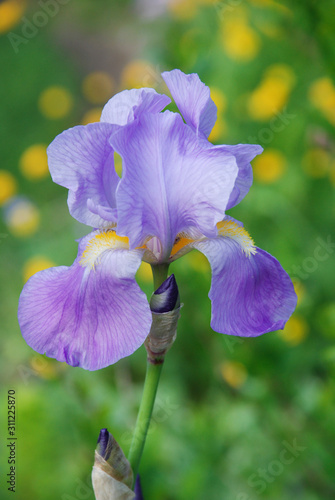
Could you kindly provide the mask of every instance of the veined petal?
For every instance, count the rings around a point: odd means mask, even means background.
[[[237,145],[227,145],[217,146],[219,148],[234,156],[236,160],[238,168],[238,173],[233,190],[230,197],[227,207],[227,209],[231,208],[239,203],[245,196],[248,192],[253,182],[253,176],[252,167],[250,163],[257,155],[262,153],[263,149],[261,146],[248,144],[239,144]]]
[[[109,143],[110,136],[118,127],[105,123],[95,123],[84,126],[79,126],[66,130],[55,138],[48,148],[48,157],[49,167],[53,181],[69,189],[68,203],[70,214],[78,221],[93,227],[104,227],[109,226],[116,221],[116,213],[115,190],[120,180],[114,168],[113,151]]]
[[[224,213],[237,173],[236,159],[214,147],[203,146],[194,133],[182,120],[180,115],[166,111],[159,114],[144,114],[136,121],[122,128],[111,137],[112,147],[123,157],[124,173],[116,194],[118,213],[118,234],[130,237],[130,248],[141,246],[150,235],[158,237],[162,245],[164,258],[169,257],[176,235],[190,227],[196,227],[204,236],[212,237],[217,234],[216,223],[224,217]]]
[[[142,88],[140,89],[124,90],[111,98],[104,107],[101,116],[101,122],[106,122],[119,125],[124,125],[132,121],[139,116],[142,112],[158,113],[164,109],[172,100],[167,96],[159,94],[153,89],[149,88]]]
[[[129,251],[124,240],[119,241],[113,231],[101,233],[93,232],[81,241],[77,258],[71,267],[62,266],[41,271],[30,278],[26,284],[20,296],[18,316],[22,334],[28,344],[38,352],[65,362],[73,366],[78,366],[90,370],[96,370],[112,364],[120,359],[133,353],[144,341],[149,332],[151,324],[151,313],[145,294],[141,291],[134,278],[136,272],[140,264],[143,251],[137,250]]]
[[[196,73],[187,75],[178,69],[168,72],[162,73],[162,76],[170,91],[172,96],[185,120],[188,125],[192,127],[197,134],[201,132],[207,139],[217,119],[217,108],[210,96],[210,90],[200,79]]]
[[[278,261],[266,251],[253,247],[253,251],[245,251],[253,245],[248,239],[248,234],[241,226],[235,225],[221,229],[221,235],[214,239],[197,242],[193,246],[204,254],[209,260],[212,270],[212,284],[209,294],[212,304],[212,316],[211,325],[213,330],[226,334],[247,337],[252,337],[283,328],[285,324],[295,309],[297,298],[291,280]]]

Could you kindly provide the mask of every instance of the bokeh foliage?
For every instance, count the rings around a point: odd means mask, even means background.
[[[239,340],[210,331],[210,303],[207,296],[210,285],[210,269],[205,259],[195,252],[172,265],[184,305],[175,344],[164,367],[155,413],[141,468],[144,496],[148,499],[175,500],[192,499],[254,500],[258,498],[315,500],[334,497],[334,393],[335,329],[334,270],[335,100],[335,7],[333,1],[281,2],[270,0],[171,0],[155,18],[156,2],[66,1],[44,26],[14,49],[9,33],[22,36],[27,20],[34,23],[43,3],[6,0],[0,3],[1,129],[0,201],[2,210],[0,234],[1,326],[1,436],[6,436],[6,400],[8,388],[17,390],[17,498],[28,500],[93,499],[89,479],[95,444],[100,428],[107,426],[127,453],[142,389],[145,367],[145,348],[114,366],[92,373],[72,368],[34,353],[22,340],[16,317],[18,295],[30,273],[50,265],[70,265],[76,254],[76,239],[88,231],[67,214],[66,190],[52,183],[47,171],[45,149],[56,135],[68,127],[98,119],[102,104],[121,88],[148,86],[165,91],[159,72],[177,67],[186,72],[197,72],[211,89],[218,108],[218,121],[211,137],[214,143],[260,143],[266,151],[253,162],[255,182],[246,199],[229,213],[243,222],[257,244],[276,256],[294,279],[299,299],[297,310],[283,332],[271,333],[256,339]],[[303,447],[289,464],[282,461],[284,442]],[[143,266],[137,276],[148,295],[152,292],[150,270]],[[1,477],[8,473],[6,446],[1,447]],[[1,498],[8,498],[2,483]]]

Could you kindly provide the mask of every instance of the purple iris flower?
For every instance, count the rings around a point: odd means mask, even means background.
[[[72,266],[51,268],[37,273],[26,283],[20,298],[18,315],[22,334],[27,342],[34,350],[72,365],[94,370],[105,367],[132,353],[142,345],[150,330],[152,316],[147,299],[135,281],[135,275],[143,259],[153,265],[171,262],[195,248],[207,256],[212,269],[212,283],[209,295],[212,305],[211,328],[221,333],[246,337],[254,337],[283,327],[295,308],[296,297],[291,280],[275,258],[257,247],[241,223],[226,215],[225,211],[240,202],[247,193],[252,183],[252,170],[250,161],[263,150],[257,145],[214,146],[207,139],[216,121],[217,110],[209,91],[196,74],[186,75],[179,70],[173,70],[162,75],[181,114],[163,110],[170,102],[170,98],[147,88],[123,91],[111,98],[105,106],[99,123],[71,128],[58,135],[48,148],[49,168],[54,181],[69,190],[68,203],[70,213],[75,219],[95,229],[80,241],[78,255]],[[122,157],[123,171],[121,180],[114,169],[114,151]]]

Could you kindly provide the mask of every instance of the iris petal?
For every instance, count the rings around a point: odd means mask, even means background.
[[[212,284],[209,294],[212,304],[212,316],[211,325],[213,330],[226,334],[247,337],[254,337],[278,329],[282,329],[294,310],[297,300],[293,285],[288,275],[277,260],[266,251],[256,248],[256,253],[247,256],[237,241],[228,237],[218,237],[211,240],[205,240],[194,244],[195,248],[202,252],[209,260],[212,270]]]
[[[116,213],[115,190],[120,180],[114,169],[113,152],[109,142],[109,137],[118,127],[105,123],[96,123],[83,126],[77,126],[62,133],[55,138],[48,148],[48,157],[49,167],[53,181],[69,189],[68,203],[70,214],[79,221],[92,227],[103,227],[116,220]],[[101,207],[100,214],[98,209],[92,211],[88,202],[90,200],[91,206]],[[105,210],[109,215],[103,214]],[[104,181],[108,178],[108,184]]]
[[[236,158],[238,169],[238,175],[236,179],[235,184],[228,203],[227,209],[234,207],[243,199],[248,192],[253,182],[253,176],[252,167],[250,163],[257,155],[262,153],[263,149],[261,146],[248,144],[240,144],[236,145],[229,145],[217,146],[221,149],[232,155]]]
[[[176,69],[169,72],[162,73],[162,76],[169,89],[171,94],[186,122],[198,134],[200,131],[207,139],[217,119],[217,108],[210,96],[210,89],[202,82],[196,73],[187,75],[181,71]]]
[[[132,251],[122,248],[108,249],[101,253],[96,265],[92,268],[81,265],[80,260],[87,244],[96,233],[92,233],[81,241],[77,258],[71,267],[62,266],[41,271],[28,280],[20,296],[18,316],[22,334],[28,344],[36,351],[65,362],[73,366],[78,366],[90,370],[95,370],[105,367],[134,352],[144,341],[149,332],[151,324],[151,313],[145,294],[141,291],[134,278],[141,261],[142,252],[138,250]]]
[[[118,234],[129,237],[131,249],[140,246],[150,236],[157,236],[162,244],[164,257],[169,257],[176,235],[190,227],[196,228],[206,236],[212,237],[217,234],[216,223],[224,217],[224,212],[237,175],[237,166],[234,158],[217,148],[204,146],[191,129],[182,121],[180,114],[166,112],[158,114],[144,114],[136,121],[121,129],[111,137],[112,147],[123,157],[124,173],[116,194],[118,210]]]
[[[158,113],[164,109],[171,101],[169,97],[157,93],[154,89],[148,88],[142,88],[140,89],[124,90],[111,98],[104,107],[101,116],[101,122],[106,122],[119,125],[124,125],[132,121],[143,112]]]

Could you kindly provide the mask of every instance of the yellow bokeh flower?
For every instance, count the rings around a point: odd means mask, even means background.
[[[27,260],[23,268],[23,278],[24,282],[28,281],[29,278],[38,272],[46,269],[51,267],[55,267],[55,263],[47,257],[39,255],[36,255]]]
[[[332,81],[329,77],[323,77],[313,82],[309,89],[309,98],[312,103],[317,109],[321,111],[326,118],[331,124],[335,125],[335,87]]]
[[[119,177],[121,178],[122,176],[122,159],[120,155],[118,153],[114,152],[114,164],[115,170]]]
[[[218,115],[224,112],[225,113],[227,100],[224,94],[220,88],[210,86],[210,94],[212,99],[216,105],[218,110]]]
[[[270,119],[284,107],[288,100],[291,91],[295,82],[295,76],[293,71],[289,66],[282,64],[276,64],[268,68],[260,84],[250,95],[247,104],[248,112],[252,119],[261,121]]]
[[[276,181],[281,178],[284,173],[286,166],[286,160],[284,156],[280,151],[273,149],[268,149],[261,154],[257,156],[253,161],[253,171],[255,180],[265,183],[271,183]]]
[[[150,62],[143,60],[133,60],[124,67],[121,76],[121,84],[122,88],[130,89],[134,88],[151,87],[155,87],[160,79],[160,74]]]
[[[179,20],[188,20],[192,19],[195,15],[197,11],[197,2],[194,0],[169,0],[168,5],[168,9],[172,16]]]
[[[197,4],[200,5],[212,5],[216,6],[216,5],[218,2],[218,0],[196,0]]]
[[[17,24],[18,24],[22,17],[25,11],[26,7],[26,1],[20,0],[6,0],[0,3],[0,34],[5,33],[11,29]]]
[[[38,209],[28,200],[24,198],[19,198],[12,201],[10,205],[6,209],[5,216],[5,220],[11,233],[15,236],[24,238],[30,236],[36,232],[39,226],[40,216]]]
[[[196,251],[193,251],[189,254],[188,259],[188,263],[189,265],[194,271],[202,273],[210,272],[210,266],[208,261],[206,257],[200,252]]]
[[[283,340],[294,346],[300,344],[307,336],[309,330],[308,325],[306,321],[302,316],[295,315],[290,318],[286,324],[284,329],[278,332]]]
[[[90,123],[95,123],[100,121],[102,110],[102,108],[93,108],[85,113],[82,119],[82,125],[86,125]]]
[[[226,122],[220,117],[219,117],[216,122],[208,138],[209,141],[212,142],[218,141],[220,139],[226,134],[227,128]]]
[[[152,275],[151,265],[145,262],[142,262],[137,272],[136,276],[138,280],[144,283],[152,283],[153,279],[153,273]]]
[[[301,281],[296,278],[293,278],[292,280],[294,287],[294,289],[297,295],[297,305],[300,305],[302,301],[303,301],[306,294],[306,290],[304,286]]]
[[[245,367],[242,363],[233,361],[225,361],[221,366],[221,373],[224,380],[232,387],[236,389],[240,388],[243,385],[247,378],[247,371]]]
[[[84,78],[82,86],[82,90],[85,97],[90,103],[95,104],[103,104],[107,102],[112,96],[115,85],[114,79],[107,73],[101,71],[99,72],[94,72],[89,74]]]
[[[286,84],[288,89],[292,89],[296,81],[296,77],[292,67],[288,65],[281,63],[277,63],[268,67],[264,74],[265,78],[274,78],[280,80]]]
[[[304,156],[302,160],[302,165],[305,172],[310,176],[316,178],[321,178],[326,176],[330,170],[331,166],[331,157],[328,152],[321,148],[312,148],[307,151]]]
[[[41,112],[46,118],[51,119],[58,119],[63,118],[68,115],[73,106],[73,99],[70,93],[66,88],[59,86],[51,86],[43,91],[40,96],[38,102],[38,106]]]
[[[4,170],[0,170],[0,206],[4,204],[9,200],[16,194],[17,190],[17,184],[14,176],[9,172]]]
[[[46,151],[47,145],[41,144],[35,144],[26,149],[22,155],[19,163],[20,169],[22,173],[27,179],[32,180],[38,180],[43,178],[47,176],[49,172],[48,167],[48,162],[47,155]]]
[[[222,32],[222,41],[223,47],[227,55],[232,59],[237,61],[246,62],[254,59],[257,55],[260,49],[260,40],[258,35],[247,23],[242,17],[234,17],[224,21]]]
[[[52,361],[45,357],[41,356],[34,356],[30,361],[30,365],[37,375],[44,379],[49,380],[55,379],[58,374],[58,367]]]

